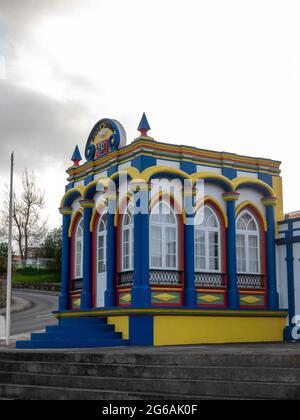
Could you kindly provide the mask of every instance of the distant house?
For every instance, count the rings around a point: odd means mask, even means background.
[[[285,219],[293,219],[300,218],[300,210],[297,211],[293,212],[292,212],[285,215]]]

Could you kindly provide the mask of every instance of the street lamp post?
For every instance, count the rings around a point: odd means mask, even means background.
[[[10,345],[11,321],[11,308],[12,286],[12,230],[13,208],[13,186],[14,164],[14,152],[11,155],[11,162],[10,185],[10,190],[9,213],[9,223],[8,242],[8,246],[7,269],[7,292],[6,313],[6,345]]]

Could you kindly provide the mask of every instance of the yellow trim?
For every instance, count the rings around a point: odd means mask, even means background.
[[[225,202],[236,201],[239,199],[240,195],[240,193],[234,192],[228,192],[230,193],[225,193],[223,194],[223,198]]]
[[[131,153],[139,153],[143,148],[142,153],[145,155],[159,158],[156,153],[156,148],[164,150],[167,152],[172,151],[183,156],[192,152],[192,155],[184,158],[184,162],[195,162],[197,159],[197,164],[201,164],[212,167],[230,167],[234,164],[235,169],[248,170],[246,171],[256,173],[257,171],[251,168],[245,168],[244,164],[249,164],[257,166],[255,167],[268,166],[274,169],[279,169],[280,165],[280,162],[267,159],[238,155],[226,152],[214,152],[202,149],[198,149],[194,147],[173,145],[159,142],[149,142],[149,139],[138,138],[134,142],[127,146],[109,154],[109,160],[107,156],[104,157],[105,165],[109,166],[109,161],[113,161],[121,164],[131,160],[131,158],[125,157],[126,160],[122,160],[124,154]],[[95,161],[91,162],[88,162],[79,167],[70,167],[67,172],[72,176],[88,170],[93,169],[99,165],[99,161]],[[212,158],[218,161],[213,163],[208,162],[202,159]],[[164,159],[178,161],[178,158],[170,156]],[[269,174],[268,169],[261,171]]]
[[[252,294],[250,295],[254,294],[263,295],[265,294],[264,291],[258,291],[252,290],[254,291],[250,290],[251,291],[247,290],[239,290],[239,294]]]
[[[60,208],[66,207],[65,204],[66,199],[71,195],[76,192],[78,192],[80,196],[80,200],[81,199],[83,198],[84,186],[80,186],[73,188],[67,191],[64,195],[61,201]],[[78,197],[77,197],[73,200],[75,201]]]
[[[277,227],[276,225],[277,230],[279,229],[277,223],[280,221],[284,220],[283,201],[282,181],[282,178],[279,176],[273,176],[272,179],[273,187],[275,194],[278,199],[278,202],[276,207],[275,208],[275,220]]]
[[[84,311],[80,311],[56,312],[56,318],[74,318],[88,316],[98,316],[102,317],[105,316],[150,315],[161,315],[202,316],[206,317],[207,316],[253,317],[261,317],[286,318],[288,313],[286,310],[273,311],[269,310],[245,310],[247,309],[240,310],[218,309],[214,310],[177,308],[124,308],[118,307],[120,308],[107,310],[105,309],[99,309]]]
[[[274,197],[266,197],[262,198],[262,202],[265,207],[270,206],[276,207],[275,206],[277,205],[278,199]]]
[[[126,340],[130,339],[129,338],[129,317],[123,316],[113,316],[107,318],[108,324],[113,324],[115,327],[115,331],[117,332],[121,332],[122,334],[122,338]]]
[[[209,201],[210,201],[218,208],[224,219],[225,225],[225,227],[228,227],[228,220],[227,215],[223,207],[222,207],[218,201],[211,196],[208,195],[203,198],[197,201],[195,207],[196,208],[195,212],[196,214],[199,209],[199,208],[203,203],[204,201],[204,206],[208,200]]]
[[[283,342],[283,332],[286,322],[285,318],[260,317],[256,318],[244,317],[225,317],[213,316],[200,317],[194,316],[154,316],[153,325],[154,323],[154,346],[176,345],[187,344],[231,343],[262,342]]]
[[[96,218],[106,212],[106,207],[102,207],[101,205],[101,207],[103,210],[100,214],[97,207],[96,206],[93,210],[93,211],[90,224],[90,230],[91,234],[93,232],[93,228]]]
[[[192,179],[192,176],[181,170],[180,169],[169,166],[159,165],[155,165],[144,170],[141,174],[141,178],[148,182],[152,176],[161,172],[164,172],[168,174],[175,174],[186,179]]]
[[[234,189],[234,185],[231,180],[224,176],[216,173],[208,172],[197,172],[193,174],[192,175],[192,179],[195,180],[200,179],[204,180],[206,179],[220,181],[228,185],[229,189],[233,191]]]
[[[141,174],[139,170],[133,167],[129,167],[120,170],[112,175],[110,176],[111,180],[114,180],[120,177],[120,175],[126,174],[132,179],[141,178]],[[125,163],[127,162],[123,162],[121,163]],[[131,158],[130,161],[132,160]]]
[[[85,199],[84,200],[80,200],[80,204],[81,208],[85,209],[86,208],[93,208],[95,204],[94,200],[90,199],[91,200]]]
[[[77,210],[72,216],[69,228],[69,232],[68,233],[69,237],[71,237],[75,226],[74,226],[76,222],[76,219],[79,214],[83,217],[83,209],[81,208]]]
[[[243,209],[244,208],[248,206],[252,207],[256,210],[263,220],[264,230],[267,231],[267,222],[265,217],[261,210],[260,210],[258,206],[255,205],[252,201],[246,200],[239,204],[236,208],[236,217]]]
[[[71,207],[62,207],[64,208],[59,208],[59,210],[60,214],[65,215],[71,215],[72,213],[73,212]]]
[[[128,187],[129,191],[135,192],[144,191],[149,191],[149,187],[147,182],[145,180],[137,178],[134,179],[133,179],[128,183]]]
[[[260,186],[264,188],[267,192],[268,190],[268,194],[273,197],[276,197],[276,195],[273,189],[266,183],[261,180],[250,177],[236,177],[232,182],[234,186],[234,191],[235,191],[244,184],[250,184]]]
[[[101,181],[102,184],[105,184],[107,181],[107,185],[109,183],[110,179],[111,178],[105,177],[101,178],[97,178],[99,179],[93,181],[86,186],[83,193],[83,198],[86,199],[86,197],[87,193]]]
[[[174,207],[176,207],[176,205],[181,213],[177,213],[175,210],[175,214],[179,215],[181,214],[182,215],[182,219],[184,224],[186,223],[186,215],[185,211],[180,203],[178,203],[177,199],[176,201],[173,193],[169,194],[169,191],[160,191],[151,198],[149,205],[150,212],[149,213],[149,217],[151,214],[151,212],[153,208],[159,200],[159,199],[165,195],[167,195],[174,201],[175,205]]]
[[[196,292],[199,293],[225,293],[226,291],[225,287],[224,289],[210,289],[200,288],[196,286]]]
[[[128,192],[125,198],[124,196],[123,199],[121,203],[120,203],[119,199],[118,199],[115,216],[114,217],[114,226],[117,227],[118,225],[118,220],[120,208],[121,207],[123,206],[123,203],[127,203],[126,205],[126,207],[131,199],[132,201],[133,195],[133,194],[129,192]]]

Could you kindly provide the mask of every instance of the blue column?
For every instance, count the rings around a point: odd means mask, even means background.
[[[108,212],[107,215],[107,261],[106,265],[107,269],[107,288],[105,292],[105,307],[111,307],[115,306],[116,302],[116,233],[114,223],[114,219],[115,215]]]
[[[134,195],[134,206],[135,210],[134,219],[134,283],[132,291],[132,307],[147,307],[151,305],[151,290],[149,284],[149,225],[148,202],[148,187],[143,188],[142,185]],[[147,209],[143,208],[143,203],[147,203]]]
[[[62,208],[59,212],[63,215],[62,236],[62,261],[61,284],[61,291],[59,299],[59,310],[64,311],[69,309],[69,291],[70,285],[69,287],[70,281],[70,246],[69,229],[71,220],[72,208]]]
[[[90,200],[84,200],[80,202],[80,203],[83,208],[84,212],[84,221],[83,244],[83,288],[81,298],[81,309],[84,310],[92,308],[92,235],[90,231],[90,224],[92,215],[92,211],[94,202]]]
[[[266,208],[267,229],[266,236],[266,251],[267,285],[267,302],[268,308],[274,310],[278,309],[279,303],[279,299],[277,290],[276,279],[276,265],[275,230],[275,224],[274,207],[276,204],[276,199],[272,198],[266,198],[262,200]]]
[[[184,227],[184,256],[185,288],[184,292],[185,300],[185,306],[197,306],[197,295],[195,285],[194,277],[195,272],[194,251],[194,218],[190,217],[187,219],[188,223],[186,223]]]
[[[239,193],[225,193],[223,196],[225,201],[227,205],[227,213],[228,225],[226,231],[226,239],[227,261],[227,293],[228,307],[231,309],[238,309],[240,305],[239,304],[239,293],[237,283],[237,275],[236,252],[236,221],[235,202],[239,197]]]
[[[294,319],[296,314],[295,295],[295,288],[294,267],[294,263],[293,240],[293,232],[291,228],[291,224],[289,224],[288,232],[286,234],[286,252],[287,274],[288,298],[289,325],[285,328],[284,333],[284,337],[286,341],[294,341],[294,338],[292,336],[292,332],[295,326]]]

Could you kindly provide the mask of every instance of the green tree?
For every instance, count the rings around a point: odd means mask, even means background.
[[[19,254],[22,260],[26,260],[28,257],[28,252],[29,248],[38,246],[45,235],[47,228],[46,221],[41,218],[41,211],[44,207],[45,203],[44,196],[44,192],[39,189],[36,182],[36,177],[34,172],[28,172],[26,168],[22,177],[22,188],[14,193],[13,202],[13,238],[16,242],[18,246]],[[9,193],[6,191],[3,204],[1,225],[0,232],[1,237],[7,237],[7,232],[9,213]]]
[[[8,248],[6,243],[0,243],[0,275],[6,273],[7,265],[7,260]]]
[[[56,228],[54,229],[53,229],[48,232],[44,241],[42,244],[39,257],[41,258],[45,258],[54,259],[55,261],[55,267],[57,271],[60,271],[61,267],[62,242],[62,229],[60,228]]]

